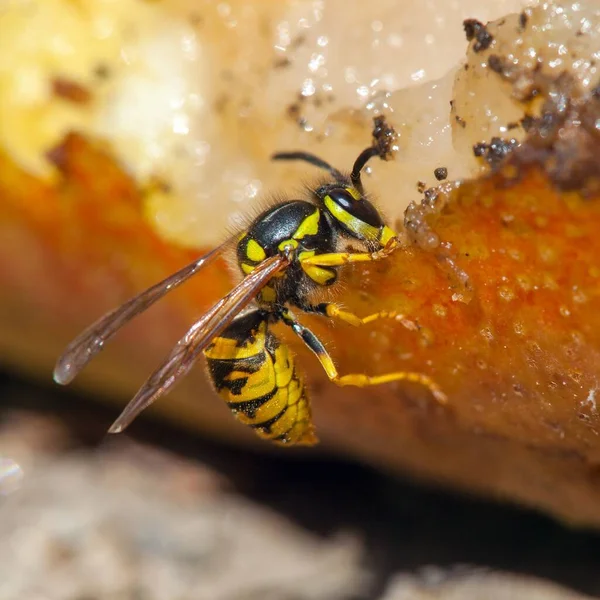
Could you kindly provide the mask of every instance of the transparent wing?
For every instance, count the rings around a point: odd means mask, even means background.
[[[118,433],[124,430],[141,412],[169,390],[189,371],[202,351],[211,343],[256,296],[261,289],[279,272],[286,268],[290,262],[290,257],[277,255],[263,261],[226,296],[220,300],[199,319],[178,342],[166,360],[148,379],[111,427],[109,433]]]
[[[64,385],[70,383],[77,375],[103,348],[106,342],[122,327],[136,316],[146,310],[170,291],[174,289],[194,275],[220,255],[231,240],[230,239],[207,254],[195,260],[178,271],[134,297],[119,307],[100,318],[85,330],[69,344],[57,362],[54,372],[54,380],[58,383]]]

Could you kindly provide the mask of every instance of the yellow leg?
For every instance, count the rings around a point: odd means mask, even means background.
[[[343,309],[337,305],[332,303],[325,303],[318,306],[318,312],[332,318],[336,318],[354,326],[359,326],[368,324],[379,319],[391,319],[401,322],[407,329],[416,330],[417,326],[404,315],[395,311],[382,311],[368,315],[364,317],[360,317],[349,311]]]
[[[421,373],[408,371],[399,371],[377,376],[371,376],[363,374],[349,374],[340,376],[331,357],[319,339],[307,328],[294,319],[291,313],[287,312],[282,315],[285,323],[290,326],[316,356],[331,381],[340,386],[349,386],[364,387],[383,384],[398,381],[407,381],[420,384],[428,388],[437,401],[441,404],[447,404],[447,397],[433,379]]]
[[[399,381],[407,381],[420,384],[428,388],[436,400],[441,404],[447,404],[447,398],[435,381],[426,375],[421,373],[408,371],[399,371],[377,376],[371,376],[364,374],[353,373],[340,376],[330,355],[327,352],[323,353],[315,353],[330,380],[338,386],[348,386],[363,387],[374,386]]]
[[[309,266],[330,267],[341,266],[352,263],[377,261],[387,257],[397,248],[398,243],[396,238],[391,238],[385,247],[375,252],[369,253],[368,252],[360,253],[345,252],[321,254],[299,259],[300,262]]]
[[[370,376],[363,374],[349,374],[342,376],[329,377],[333,382],[340,386],[350,386],[363,387],[379,385],[396,381],[407,381],[420,384],[429,389],[436,400],[441,404],[447,404],[447,398],[438,385],[429,377],[421,373],[415,372],[401,371],[379,376]]]

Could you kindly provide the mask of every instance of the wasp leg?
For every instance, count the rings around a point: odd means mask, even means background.
[[[332,359],[322,343],[314,333],[296,320],[288,310],[281,314],[283,320],[302,340],[306,345],[316,356],[331,381],[337,385],[342,386],[368,387],[398,381],[407,381],[420,384],[426,387],[440,404],[447,404],[447,397],[433,379],[422,373],[407,371],[398,371],[376,376],[354,373],[340,376]]]
[[[397,247],[398,243],[396,239],[392,238],[384,248],[375,252],[364,252],[359,253],[351,252],[343,252],[319,254],[302,258],[299,258],[300,263],[308,266],[329,267],[342,266],[348,264],[360,262],[369,262],[381,260],[389,256]]]
[[[317,305],[309,305],[301,307],[303,311],[314,313],[334,319],[338,319],[353,326],[360,326],[368,324],[380,319],[390,319],[401,322],[408,330],[418,330],[417,325],[401,313],[394,311],[381,311],[362,317],[343,309],[338,305],[334,303],[321,303]]]

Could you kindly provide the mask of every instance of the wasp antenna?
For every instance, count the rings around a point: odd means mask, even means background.
[[[351,181],[361,194],[364,194],[361,178],[361,171],[369,160],[377,155],[383,160],[388,160],[392,157],[393,143],[397,136],[397,134],[393,127],[387,123],[385,116],[381,115],[373,119],[374,126],[372,134],[373,138],[372,146],[364,150],[357,158],[354,164],[351,175]]]
[[[352,183],[361,194],[364,195],[364,191],[361,179],[361,172],[362,170],[370,159],[380,154],[379,149],[373,146],[372,146],[362,151],[355,161],[352,170],[350,178]]]
[[[332,166],[324,160],[313,154],[301,151],[294,151],[292,152],[280,152],[276,153],[271,156],[271,160],[297,160],[306,162],[312,165],[327,171],[336,179],[343,179],[343,176],[339,170]]]

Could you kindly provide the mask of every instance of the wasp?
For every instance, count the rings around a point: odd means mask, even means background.
[[[204,354],[213,386],[238,420],[254,429],[258,436],[281,445],[311,445],[317,443],[307,389],[290,349],[272,330],[273,324],[284,323],[313,352],[330,380],[337,385],[363,387],[405,380],[426,386],[438,401],[445,402],[445,395],[429,376],[417,372],[401,371],[375,376],[354,373],[340,376],[332,358],[319,338],[298,320],[295,311],[341,320],[355,326],[368,324],[380,318],[405,319],[397,313],[382,312],[360,317],[331,302],[316,302],[317,291],[335,287],[340,269],[349,264],[377,261],[387,258],[399,245],[398,236],[387,224],[375,206],[366,196],[360,175],[369,160],[377,156],[386,160],[391,152],[392,131],[381,118],[376,118],[372,144],[357,157],[349,175],[344,174],[319,157],[305,152],[284,152],[273,155],[274,160],[300,160],[324,170],[329,176],[323,183],[309,190],[306,198],[279,202],[261,213],[237,238],[236,259],[243,278],[232,290],[200,317],[177,343],[167,358],[147,380],[110,428],[111,433],[121,432],[146,408],[165,393],[191,369],[200,354]],[[141,293],[95,322],[71,343],[57,362],[53,378],[60,384],[69,384],[120,328],[221,255],[233,238]]]

